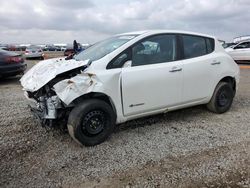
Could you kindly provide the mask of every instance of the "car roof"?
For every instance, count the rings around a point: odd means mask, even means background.
[[[237,44],[245,43],[246,42],[250,42],[250,39],[246,39],[246,40],[241,41],[238,43]]]
[[[182,34],[195,35],[207,37],[211,38],[215,38],[215,37],[210,35],[204,34],[193,32],[188,31],[176,30],[144,30],[142,31],[135,31],[126,33],[118,34],[119,35],[140,35],[144,34],[151,35],[155,34],[174,33]]]
[[[31,46],[26,47],[29,49],[35,48],[38,49],[36,48],[40,48],[42,47],[38,46],[33,45]]]

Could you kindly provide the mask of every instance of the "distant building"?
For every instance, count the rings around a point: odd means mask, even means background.
[[[59,43],[57,44],[52,44],[56,47],[67,47],[67,44]]]

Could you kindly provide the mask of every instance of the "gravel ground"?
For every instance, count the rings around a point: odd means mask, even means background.
[[[27,107],[26,101],[17,78],[8,79],[0,81],[0,162],[0,187],[250,187],[250,69],[243,69],[241,73],[241,82],[231,110],[224,114],[219,115],[208,112],[203,106],[194,107],[151,117],[132,121],[118,126],[109,140],[95,147],[86,147],[80,146],[72,140],[68,134],[63,133],[56,129],[46,129],[37,125]],[[29,67],[33,65],[36,61],[28,61]]]

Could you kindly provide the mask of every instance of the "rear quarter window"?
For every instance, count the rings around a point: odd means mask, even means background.
[[[214,46],[215,44],[214,39],[210,38],[206,38],[207,52],[207,54],[212,53],[214,50]]]
[[[214,51],[214,39],[200,36],[187,35],[183,35],[182,37],[183,45],[184,58],[186,59],[191,58],[202,56],[210,53]]]

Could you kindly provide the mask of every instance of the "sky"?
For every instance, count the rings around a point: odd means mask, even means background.
[[[213,35],[228,42],[232,41],[234,37],[242,35],[250,35],[250,0],[29,0],[2,0],[0,8],[0,43],[32,43],[36,44],[71,43],[75,39],[81,43],[93,43],[116,34],[126,32],[151,29],[167,29],[191,31]]]

